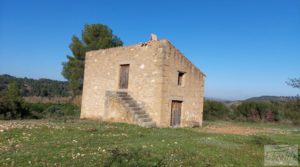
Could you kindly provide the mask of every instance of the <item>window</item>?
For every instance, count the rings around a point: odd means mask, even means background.
[[[184,74],[186,73],[182,72],[178,72],[178,84],[179,86],[183,86],[184,80]]]

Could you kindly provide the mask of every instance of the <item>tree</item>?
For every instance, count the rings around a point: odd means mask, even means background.
[[[20,95],[19,88],[16,81],[14,81],[10,83],[9,84],[5,91],[3,96],[0,97],[0,118],[9,119],[23,118],[29,114],[28,110],[24,107],[24,102],[21,96]]]
[[[77,95],[81,94],[83,85],[84,66],[85,58],[85,53],[88,51],[108,48],[115,47],[124,45],[123,43],[117,36],[113,35],[112,30],[108,26],[101,24],[92,24],[88,25],[85,25],[82,34],[82,40],[75,36],[72,37],[72,41],[69,47],[72,52],[72,56],[67,55],[68,61],[63,63],[63,69],[62,74],[69,82],[69,88],[73,95]]]
[[[296,88],[300,89],[300,78],[291,78],[293,79],[288,79],[290,80],[286,82],[287,84],[295,88]]]
[[[215,101],[207,100],[205,100],[204,103],[204,120],[217,120],[215,119],[226,120],[229,116],[229,110],[223,103]]]
[[[10,99],[16,100],[20,98],[21,98],[20,95],[19,88],[16,81],[12,81],[14,82],[9,83],[7,89],[5,93],[5,96],[9,98]]]

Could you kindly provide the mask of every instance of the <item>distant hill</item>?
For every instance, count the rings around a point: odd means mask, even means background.
[[[230,102],[233,100],[228,100],[219,98],[209,97],[204,97],[205,100],[214,101],[221,102],[225,103]]]
[[[299,97],[295,96],[262,96],[258,97],[253,97],[245,100],[248,101],[273,101],[280,102],[293,101],[299,99]]]
[[[233,106],[231,105],[235,106],[239,105],[242,101],[243,100],[228,100],[217,98],[210,97],[206,97],[203,99],[210,101],[214,101],[222,103],[228,107]]]
[[[20,91],[22,96],[40,96],[45,97],[64,96],[69,96],[68,85],[69,84],[65,81],[60,81],[48,79],[41,79],[35,80],[37,79],[23,78],[19,78],[5,74],[4,75],[0,75],[0,93],[3,93],[9,83],[15,80],[20,88]]]

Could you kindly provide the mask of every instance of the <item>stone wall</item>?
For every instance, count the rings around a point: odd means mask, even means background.
[[[106,109],[105,108],[105,91],[117,91],[118,90],[120,64],[130,64],[129,73],[129,83],[128,92],[135,100],[141,104],[154,121],[158,122],[160,118],[162,89],[162,66],[163,60],[161,44],[159,41],[152,41],[150,42],[132,46],[112,48],[103,50],[91,51],[86,54],[86,59],[84,79],[84,84],[82,101],[81,118],[100,119],[108,120],[105,116]]]
[[[198,69],[185,57],[167,40],[161,40],[159,41],[152,41],[132,46],[112,48],[108,49],[93,51],[87,53],[86,58],[83,93],[82,100],[81,118],[98,119],[121,122],[131,122],[126,112],[120,112],[116,110],[123,110],[122,106],[118,105],[116,100],[111,99],[106,99],[105,93],[108,91],[125,91],[118,89],[120,64],[130,64],[129,71],[129,82],[127,91],[139,104],[143,106],[145,110],[156,123],[160,127],[170,127],[171,109],[172,100],[177,100],[182,101],[181,126],[185,126],[202,125],[203,102],[204,86],[204,74]],[[182,86],[178,86],[178,71],[185,72]],[[104,104],[109,100],[112,102],[110,105]]]
[[[131,123],[135,123],[134,116],[129,112],[127,108],[120,103],[120,101],[117,97],[113,96],[107,96],[106,94],[106,99],[105,106],[107,111],[109,111],[110,112],[106,112],[104,116],[105,120],[113,122],[120,122]]]
[[[165,45],[164,50],[165,54],[164,58],[163,79],[163,96],[161,118],[160,126],[170,126],[171,108],[172,100],[182,101],[181,118],[181,127],[190,126],[202,126],[203,105],[204,87],[204,74],[194,65],[179,51],[170,43],[168,41],[164,41]],[[183,85],[178,85],[178,72],[184,72],[183,79]]]

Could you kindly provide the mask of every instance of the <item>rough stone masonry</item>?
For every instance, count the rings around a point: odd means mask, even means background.
[[[83,91],[81,114],[81,119],[98,119],[107,121],[132,123],[147,127],[185,127],[202,126],[204,86],[204,79],[205,75],[194,65],[177,49],[166,39],[158,40],[156,35],[151,34],[150,41],[130,46],[118,47],[87,52],[86,54]]]

